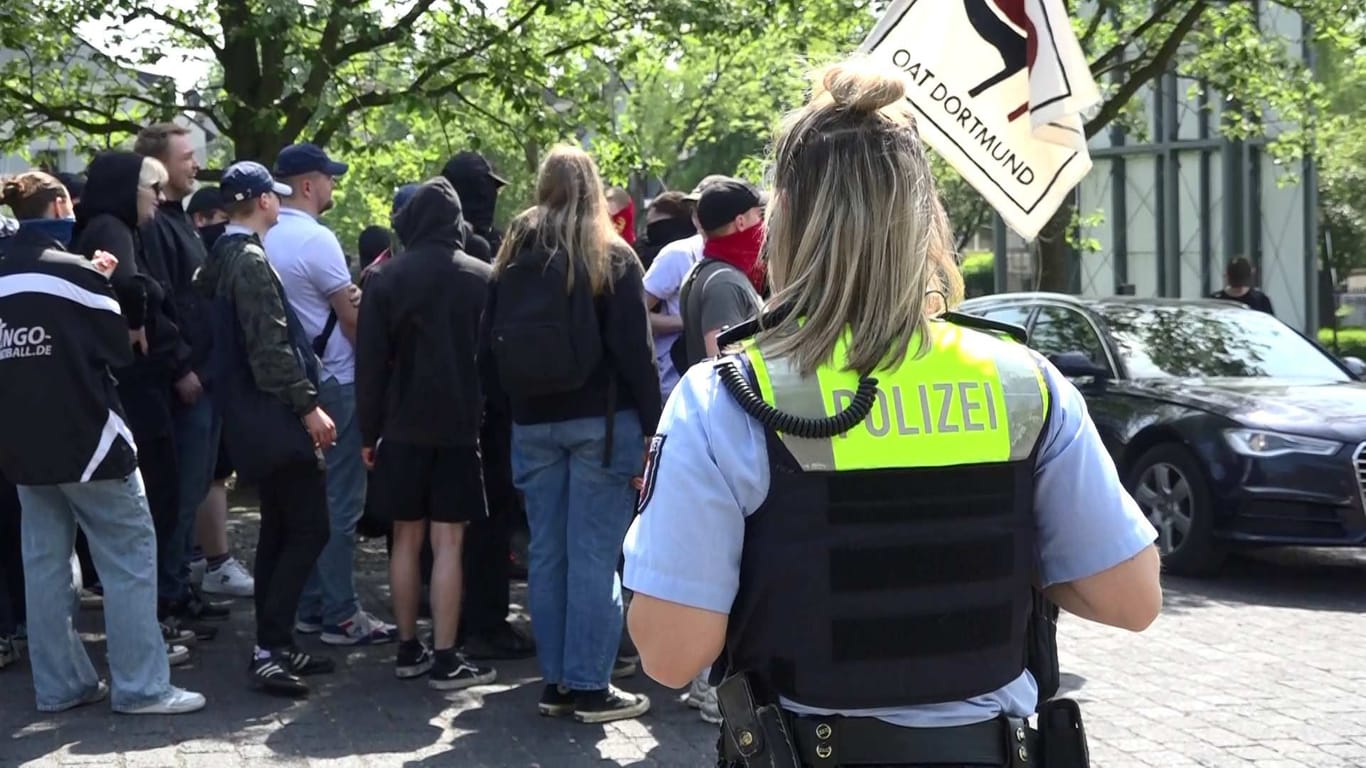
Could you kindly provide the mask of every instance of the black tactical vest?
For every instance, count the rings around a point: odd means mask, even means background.
[[[1038,559],[1033,505],[1035,468],[1050,408],[1039,369],[1020,346],[974,334],[968,342],[979,360],[983,349],[998,351],[1004,398],[1012,448],[1009,456],[948,466],[897,466],[841,471],[811,457],[831,454],[819,442],[768,430],[769,492],[764,504],[747,519],[737,597],[731,611],[725,653],[713,676],[748,670],[771,692],[808,706],[841,710],[908,706],[957,701],[994,691],[1018,677],[1026,666],[1026,636]],[[936,366],[921,361],[955,351],[942,348],[881,378],[880,397],[900,383],[895,399],[900,431],[878,424],[875,413],[853,429],[870,429],[883,440],[915,440],[933,432],[936,421],[917,381],[934,393]],[[783,412],[806,407],[808,419],[835,415],[815,376],[802,379],[784,371],[783,361],[765,361],[751,348],[750,359],[765,375],[750,377]],[[924,403],[925,420],[915,421]],[[969,410],[980,420],[983,408]]]

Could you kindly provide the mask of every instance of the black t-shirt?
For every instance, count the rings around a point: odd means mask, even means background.
[[[1214,293],[1211,298],[1241,302],[1253,309],[1274,315],[1271,301],[1260,289],[1251,288],[1248,292],[1240,296],[1230,295],[1225,289]]]

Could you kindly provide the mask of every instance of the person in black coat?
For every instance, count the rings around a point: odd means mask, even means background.
[[[77,222],[73,238],[73,251],[90,258],[99,250],[110,252],[119,262],[111,281],[128,324],[134,347],[133,363],[116,371],[120,396],[136,443],[157,536],[159,573],[179,566],[183,555],[171,550],[179,515],[179,475],[172,406],[173,386],[187,356],[170,292],[156,276],[168,274],[164,265],[153,263],[161,254],[143,248],[141,228],[155,218],[168,175],[161,161],[129,152],[105,152],[96,156],[86,170],[87,183],[84,196],[75,209]],[[188,620],[221,619],[227,615],[226,608],[193,599],[184,601],[164,590],[170,585],[162,583],[159,592],[159,613],[164,619],[174,615]],[[201,639],[212,635],[212,627],[192,628]]]

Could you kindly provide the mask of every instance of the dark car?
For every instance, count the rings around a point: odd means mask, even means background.
[[[964,302],[962,312],[1022,326],[1029,330],[1029,343],[1077,385],[1128,489],[1159,533],[1159,545],[1167,569],[1175,573],[1206,574],[1216,571],[1231,545],[1352,546],[1366,544],[1366,384],[1356,380],[1366,369],[1356,358],[1340,360],[1271,315],[1228,301],[1117,298],[1085,299],[1060,294],[1026,293],[983,297]]]

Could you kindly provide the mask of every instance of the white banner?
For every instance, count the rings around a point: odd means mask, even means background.
[[[1100,102],[1100,96],[1061,0],[896,0],[861,47],[871,58],[904,72],[911,82],[907,98],[918,113],[919,134],[986,198],[1015,232],[1032,241],[1092,166],[1083,129],[1082,112]]]

